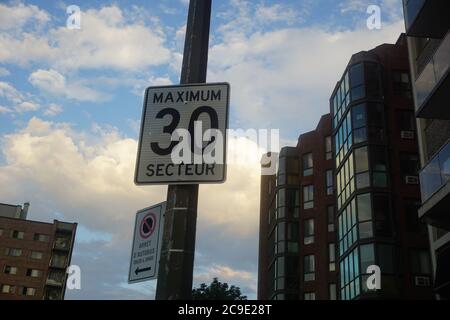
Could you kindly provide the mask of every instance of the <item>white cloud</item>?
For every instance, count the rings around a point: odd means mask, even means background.
[[[0,67],[0,77],[4,77],[10,75],[9,69],[8,71],[6,68]]]
[[[4,114],[12,112],[9,108],[5,107],[0,105],[0,114],[4,113]]]
[[[326,31],[316,27],[294,28],[287,28],[264,33],[256,32],[248,36],[235,37],[224,34],[222,43],[215,44],[211,49],[209,75],[209,81],[230,81],[232,88],[232,104],[239,120],[238,126],[273,128],[282,128],[286,130],[307,131],[314,128],[321,115],[329,112],[328,100],[336,83],[342,74],[352,54],[365,50],[369,50],[383,43],[394,43],[404,28],[402,20],[384,27],[381,31],[371,31],[367,29],[340,31]],[[292,117],[293,113],[298,117]],[[285,130],[281,136],[285,136]]]
[[[48,105],[44,112],[44,115],[49,116],[55,116],[59,114],[63,111],[63,109],[60,105],[51,103],[53,104]]]
[[[24,102],[22,102],[16,105],[15,110],[20,113],[34,111],[38,110],[41,107],[37,104],[32,102],[26,101]]]
[[[165,39],[159,26],[153,27],[147,26],[141,21],[132,21],[125,16],[120,8],[116,6],[111,6],[98,9],[92,9],[82,12],[82,24],[80,30],[71,30],[65,27],[53,28],[44,33],[29,33],[25,32],[21,34],[0,33],[0,61],[24,65],[30,62],[43,62],[55,69],[64,70],[110,68],[121,70],[133,70],[167,63],[170,59],[171,53],[164,45]],[[12,13],[22,10],[22,6],[5,7]],[[24,15],[23,20],[31,19],[31,15]]]
[[[50,19],[49,14],[45,11],[40,9],[34,5],[25,5],[21,3],[14,6],[8,6],[4,4],[0,4],[0,30],[19,29],[23,27],[27,23],[32,21],[38,24],[44,24],[51,20]]]
[[[32,85],[42,90],[47,93],[72,99],[82,101],[101,101],[106,100],[106,97],[102,94],[90,88],[86,87],[79,83],[67,83],[65,77],[57,71],[52,69],[46,70],[39,69],[31,74],[28,79]]]

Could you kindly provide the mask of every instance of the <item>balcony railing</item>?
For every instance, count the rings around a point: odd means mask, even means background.
[[[447,104],[441,101],[436,101],[436,103],[430,103],[431,96],[438,90],[438,86],[444,78],[448,76],[450,65],[450,32],[448,32],[446,36],[426,66],[418,77],[415,83],[416,99],[416,105],[418,116],[428,118],[448,118],[444,116],[449,113]],[[443,92],[443,95],[448,95],[449,92]],[[445,88],[442,89],[446,91]]]
[[[420,174],[421,187],[422,197],[422,203],[424,203],[428,200],[447,183],[450,179],[450,139],[441,149],[430,161],[423,169]]]

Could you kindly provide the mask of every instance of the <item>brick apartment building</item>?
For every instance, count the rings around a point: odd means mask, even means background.
[[[402,34],[396,44],[384,44],[372,50],[358,53],[352,56],[333,92],[330,101],[331,114],[323,116],[314,131],[301,135],[296,148],[283,148],[280,153],[277,175],[261,176],[261,188],[258,299],[339,299],[343,300],[364,299],[432,299],[430,261],[426,228],[419,222],[417,211],[420,204],[420,192],[418,175],[419,158],[410,79],[406,38]],[[381,270],[381,290],[368,290],[366,268],[371,265],[378,265]]]
[[[76,223],[68,223],[55,220],[51,223],[26,220],[29,204],[25,204],[24,207],[0,204],[0,300],[16,300],[20,299],[29,300],[59,300],[64,298],[67,277],[66,270],[70,263],[77,225]]]

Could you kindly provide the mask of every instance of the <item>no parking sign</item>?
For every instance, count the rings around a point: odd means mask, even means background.
[[[129,283],[133,283],[156,279],[157,277],[159,260],[162,238],[162,233],[164,222],[164,214],[166,206],[166,202],[138,211],[136,217],[130,266],[129,273]]]

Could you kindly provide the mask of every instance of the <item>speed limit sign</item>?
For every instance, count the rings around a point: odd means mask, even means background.
[[[136,185],[166,184],[223,183],[226,178],[226,148],[228,121],[230,87],[228,83],[212,83],[210,84],[197,84],[151,87],[147,88],[145,95],[135,176]]]

